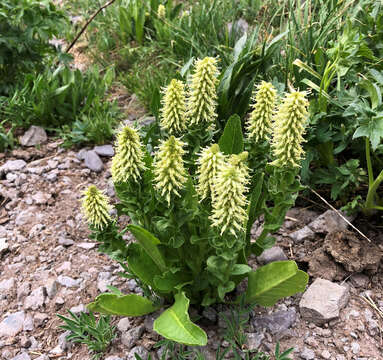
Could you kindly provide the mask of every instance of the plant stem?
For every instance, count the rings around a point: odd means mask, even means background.
[[[379,208],[375,205],[374,204],[374,199],[376,195],[377,190],[379,186],[383,181],[383,169],[378,176],[373,182],[369,188],[365,204],[365,211],[367,215],[370,215],[371,210]]]
[[[370,145],[369,140],[366,136],[365,139],[365,144],[366,158],[368,174],[368,178],[369,182],[368,181],[369,187],[369,188],[371,187],[374,181],[372,165],[371,160],[370,149]]]

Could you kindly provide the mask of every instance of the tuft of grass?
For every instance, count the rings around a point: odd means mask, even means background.
[[[59,327],[63,329],[71,332],[66,339],[75,343],[85,344],[88,348],[90,352],[94,353],[93,360],[100,359],[102,355],[108,348],[117,335],[115,330],[117,329],[110,324],[110,316],[100,315],[98,321],[92,312],[88,314],[83,312],[78,316],[69,310],[68,311],[70,317],[66,317],[58,314],[58,317],[66,323]]]

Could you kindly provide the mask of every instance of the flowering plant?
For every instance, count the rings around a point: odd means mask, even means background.
[[[119,262],[129,274],[137,280],[144,291],[144,295],[108,293],[99,295],[88,307],[93,311],[126,316],[140,316],[172,303],[154,322],[154,330],[166,338],[189,345],[206,345],[206,332],[189,320],[188,311],[189,302],[200,307],[230,300],[237,284],[247,277],[248,287],[245,296],[247,302],[255,302],[264,306],[271,306],[280,299],[304,290],[308,276],[292,261],[274,262],[254,270],[246,262],[251,254],[259,255],[274,244],[274,240],[269,234],[279,229],[283,222],[287,210],[293,205],[300,187],[297,174],[302,153],[301,145],[308,104],[304,93],[296,92],[287,95],[276,110],[276,92],[271,84],[263,83],[256,88],[255,104],[246,127],[248,136],[244,139],[240,119],[236,114],[229,118],[222,133],[215,129],[216,87],[218,72],[215,58],[197,60],[189,88],[179,80],[173,80],[165,90],[160,121],[162,140],[152,155],[141,142],[138,130],[127,126],[118,134],[116,154],[112,162],[111,172],[119,202],[116,206],[118,215],[128,215],[132,223],[119,232],[118,222],[109,215],[109,199],[93,186],[86,191],[83,206],[95,239],[100,243],[100,249]],[[264,220],[262,232],[256,240],[251,238],[251,229],[254,221],[263,215]],[[254,154],[254,142],[268,142],[271,137],[269,153]],[[129,230],[137,240],[128,244],[123,239],[123,234]],[[248,166],[255,157],[265,159],[255,169]]]

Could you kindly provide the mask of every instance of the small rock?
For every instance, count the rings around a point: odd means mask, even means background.
[[[99,155],[101,156],[108,157],[113,157],[114,155],[114,150],[112,145],[104,145],[100,146],[95,146],[93,150]]]
[[[363,274],[355,274],[350,277],[351,284],[352,283],[355,287],[360,288],[366,288],[370,280],[368,276]]]
[[[286,256],[281,248],[277,246],[265,250],[261,255],[257,257],[257,261],[262,265],[277,261],[287,260],[287,256]]]
[[[50,360],[48,356],[44,354],[42,355],[41,355],[38,357],[33,360]]]
[[[61,245],[68,247],[73,245],[74,243],[74,241],[73,240],[68,238],[64,236],[60,236],[58,239],[58,243]]]
[[[121,339],[122,344],[125,345],[129,350],[133,347],[137,340],[139,340],[146,326],[142,325],[138,325],[140,326],[133,328],[126,332],[122,334]]]
[[[70,271],[71,269],[71,262],[67,261],[65,261],[55,270],[59,273],[67,271]]]
[[[78,243],[77,246],[83,249],[88,250],[92,249],[96,247],[96,243],[86,242],[80,242],[82,243]]]
[[[305,240],[309,240],[314,239],[315,235],[315,234],[308,226],[304,226],[303,228],[298,230],[294,232],[289,234],[289,237],[297,243],[301,243],[305,241]]]
[[[45,178],[50,182],[56,182],[58,177],[57,171],[51,171],[50,173],[46,174]]]
[[[57,282],[62,286],[71,288],[72,287],[79,287],[80,285],[81,280],[76,280],[70,277],[61,275],[59,277],[58,275]]]
[[[214,323],[217,321],[217,313],[215,309],[211,307],[208,307],[203,310],[202,315],[211,322]]]
[[[306,347],[304,347],[304,348],[300,355],[301,358],[307,360],[311,360],[315,359],[315,355],[314,351]]]
[[[6,174],[10,172],[14,172],[22,170],[27,164],[24,160],[19,160],[21,159],[17,160],[8,160],[5,164],[0,167],[0,175],[2,174]]]
[[[130,321],[128,317],[127,317],[120,319],[117,325],[117,329],[121,332],[126,332],[130,327],[131,326]]]
[[[320,325],[334,319],[338,318],[340,310],[346,305],[349,299],[349,292],[348,288],[339,285],[323,279],[317,278],[310,286],[303,295],[299,305],[301,314],[303,318],[312,322],[318,325]]]
[[[25,309],[29,309],[36,310],[43,305],[45,301],[46,294],[45,287],[41,286],[32,291],[31,295],[27,297],[26,298],[24,302],[24,307]]]
[[[0,255],[2,255],[7,252],[9,251],[9,246],[8,242],[6,238],[0,238]]]
[[[95,151],[91,150],[85,153],[84,160],[85,166],[91,170],[95,172],[101,172],[103,168],[103,163],[102,161]]]
[[[45,131],[42,127],[32,125],[25,133],[21,138],[20,141],[21,145],[26,146],[33,146],[41,144],[46,142],[47,140],[47,135]]]
[[[48,316],[47,314],[38,312],[34,316],[34,321],[37,327],[44,325],[44,323],[48,320]]]
[[[58,288],[57,283],[55,279],[48,279],[45,286],[46,292],[49,298],[49,299],[53,299],[56,294],[57,294]]]
[[[127,357],[127,360],[136,360],[135,354],[139,355],[141,358],[142,359],[147,359],[149,352],[142,346],[136,346],[130,351]]]
[[[34,329],[34,321],[31,314],[27,314],[24,321],[23,330],[26,331],[33,331]]]
[[[42,192],[43,191],[38,191],[37,193],[32,196],[33,201],[37,204],[39,205],[43,205],[48,203],[48,202],[51,198],[51,194]]]
[[[248,334],[247,335],[247,345],[249,350],[257,350],[261,346],[262,342],[265,337],[264,333],[250,333]]]
[[[360,347],[359,343],[355,342],[352,342],[351,345],[351,349],[354,355],[355,353],[355,355],[358,354],[360,351]]]
[[[280,334],[287,329],[293,325],[296,320],[296,311],[293,307],[286,311],[277,311],[269,315],[265,315],[257,317],[253,319],[253,325],[255,329],[263,328],[269,330],[273,334]]]
[[[15,279],[13,278],[9,278],[11,279],[7,279],[0,282],[0,293],[9,293],[14,286],[15,284]]]
[[[17,334],[23,330],[24,321],[25,319],[25,315],[24,311],[20,311],[7,316],[0,324],[0,338],[3,337],[12,337],[17,335]]]
[[[321,354],[321,357],[324,359],[330,359],[331,357],[331,353],[327,350],[323,350]]]
[[[24,352],[19,354],[13,358],[11,359],[14,360],[31,360],[30,356],[26,353]]]
[[[63,352],[71,348],[71,343],[67,340],[67,336],[71,334],[71,332],[69,331],[65,331],[64,333],[60,335],[58,341],[58,345],[62,352]]]
[[[117,356],[111,355],[113,356],[109,356],[104,359],[106,360],[123,360],[123,359]]]
[[[83,160],[85,159],[85,155],[88,150],[86,149],[81,149],[76,155],[76,156],[79,160]]]
[[[24,297],[29,295],[31,291],[31,284],[26,282],[22,282],[17,288],[17,300],[21,301]]]
[[[70,309],[71,312],[75,314],[86,313],[88,312],[88,310],[84,304],[80,304],[76,306],[75,306]]]
[[[327,210],[326,212],[321,215],[307,226],[316,233],[320,233],[325,234],[333,232],[338,231],[346,230],[348,226],[347,222],[340,217],[335,211],[331,210]],[[352,218],[345,216],[347,215],[341,214],[350,221]]]

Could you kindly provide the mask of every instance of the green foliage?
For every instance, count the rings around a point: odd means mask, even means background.
[[[71,333],[67,336],[67,340],[76,343],[86,344],[88,348],[94,354],[92,358],[95,359],[100,359],[105,351],[106,351],[113,340],[117,336],[115,327],[110,325],[110,316],[100,315],[98,321],[91,311],[89,314],[82,312],[79,316],[68,310],[70,317],[66,317],[61,315],[57,315],[60,319],[64,321],[66,324],[59,327],[65,330],[69,330]]]
[[[54,46],[49,44],[49,40],[58,35],[65,27],[67,20],[63,12],[57,9],[53,1],[47,0],[42,1],[34,0],[22,0],[18,1],[10,0],[1,0],[0,6],[0,94],[7,94],[21,76],[20,75],[36,70],[40,70],[43,68],[44,58],[48,55],[57,53]]]

